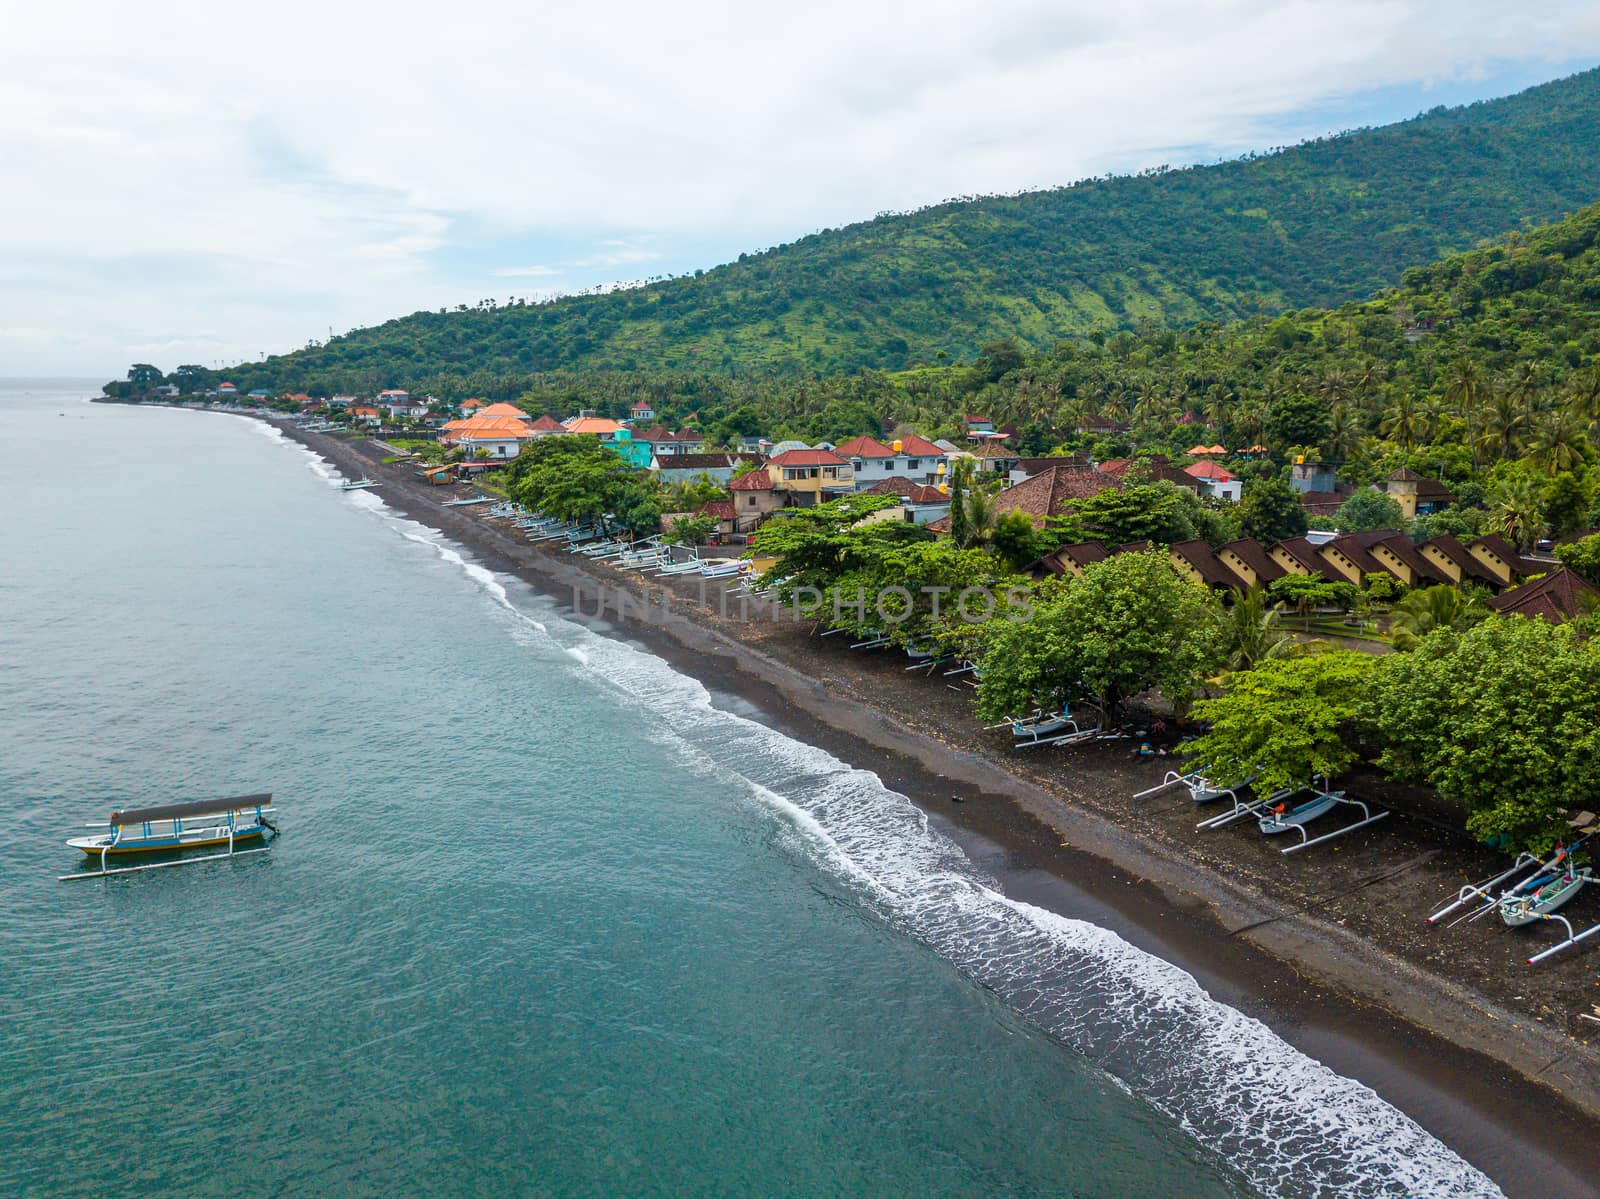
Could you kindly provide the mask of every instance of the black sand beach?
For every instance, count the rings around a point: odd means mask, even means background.
[[[967,689],[904,671],[904,658],[851,650],[789,621],[744,623],[719,615],[716,590],[701,603],[700,580],[674,580],[672,588],[534,544],[478,509],[441,506],[462,493],[425,486],[404,466],[385,467],[372,443],[312,434],[273,422],[350,475],[379,479],[386,504],[459,540],[491,567],[517,575],[615,634],[638,641],[731,702],[749,703],[773,726],[875,772],[929,813],[1013,897],[1104,926],[1194,974],[1217,997],[1261,1019],[1298,1048],[1372,1087],[1494,1178],[1509,1196],[1599,1196],[1600,1058],[1576,1015],[1600,998],[1593,952],[1574,951],[1541,968],[1524,966],[1531,940],[1485,922],[1459,930],[1427,929],[1422,917],[1461,883],[1493,872],[1497,859],[1421,815],[1396,817],[1291,859],[1236,830],[1196,834],[1194,807],[1180,791],[1137,802],[1130,797],[1177,764],[1172,759],[1132,759],[1128,742],[1015,756],[1003,740],[977,730]],[[597,587],[649,588],[667,600],[596,615]],[[1379,780],[1356,780],[1351,789],[1364,797],[1382,793]],[[1595,918],[1591,895],[1574,913],[1580,926]]]

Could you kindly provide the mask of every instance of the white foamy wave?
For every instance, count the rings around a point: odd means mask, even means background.
[[[556,632],[577,661],[649,711],[702,769],[734,773],[799,830],[817,863],[854,887],[888,922],[919,938],[1039,1026],[1066,1043],[1219,1154],[1254,1186],[1275,1195],[1480,1199],[1501,1194],[1488,1178],[1365,1085],[1340,1075],[1289,1045],[1259,1021],[1213,999],[1189,973],[1126,942],[1111,931],[1010,899],[997,890],[950,839],[930,828],[925,814],[874,776],[754,721],[715,708],[705,688],[654,656],[563,622]]]
[[[578,668],[654,718],[654,737],[677,744],[689,765],[741,781],[797,832],[811,860],[852,887],[881,918],[919,939],[1216,1152],[1254,1186],[1273,1195],[1370,1199],[1490,1199],[1501,1194],[1491,1181],[1370,1089],[1299,1052],[1261,1023],[1211,998],[1190,974],[1091,923],[1064,917],[1002,895],[951,840],[930,827],[926,815],[876,776],[755,721],[717,708],[705,688],[655,656],[562,619],[547,625],[518,610],[495,574],[468,560],[436,530],[392,513],[378,501],[375,508],[405,538],[426,544],[539,634],[540,647],[556,642]]]

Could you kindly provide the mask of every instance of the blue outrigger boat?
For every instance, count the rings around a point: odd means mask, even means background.
[[[101,869],[60,876],[63,881],[181,865],[264,851],[268,834],[278,830],[268,817],[276,811],[269,793],[210,800],[192,801],[145,808],[115,810],[105,824],[90,824],[90,828],[106,828],[106,832],[67,840],[68,846],[82,851],[92,860],[98,858]],[[112,856],[157,853],[226,846],[225,852],[115,868],[108,866]]]

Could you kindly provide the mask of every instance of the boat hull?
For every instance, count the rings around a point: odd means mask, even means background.
[[[1282,814],[1261,818],[1258,822],[1259,831],[1265,835],[1277,835],[1315,819],[1331,810],[1339,800],[1333,796],[1327,796],[1312,801],[1297,808]]]
[[[81,850],[90,858],[98,859],[106,855],[112,856],[227,846],[230,840],[225,834],[219,837],[208,833],[198,837],[155,837],[147,839],[124,840],[115,846],[106,846],[103,838],[78,838],[69,840],[68,845]],[[232,839],[237,844],[263,837],[265,829],[257,827],[237,831]]]
[[[1503,921],[1508,927],[1522,927],[1538,921],[1542,916],[1558,909],[1576,895],[1589,879],[1588,874],[1575,874],[1547,885],[1532,895],[1526,895],[1500,900],[1500,911]]]

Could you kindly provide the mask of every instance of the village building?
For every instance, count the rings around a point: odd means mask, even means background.
[[[1207,495],[1226,502],[1238,503],[1242,495],[1242,480],[1213,461],[1199,461],[1184,468],[1184,473],[1198,481]]]
[[[422,417],[428,413],[428,405],[425,400],[411,398],[404,392],[386,393],[380,398],[378,406],[384,409],[391,420],[403,417]]]
[[[1454,494],[1440,482],[1427,478],[1408,468],[1401,468],[1387,475],[1377,486],[1398,502],[1403,518],[1409,521],[1419,516],[1433,513],[1454,504]]]
[[[618,421],[587,415],[582,415],[568,419],[564,426],[567,432],[576,435],[595,436],[603,443],[609,442],[623,426]]]
[[[917,524],[928,524],[948,515],[951,505],[949,493],[934,486],[917,483],[903,476],[882,480],[865,490],[867,494],[894,495],[902,500],[898,507],[884,510],[889,519],[898,519]]]
[[[649,420],[654,418],[655,414],[653,407],[649,402],[642,400],[636,400],[630,406],[629,416],[631,421]]]
[[[356,422],[373,426],[381,426],[383,419],[383,414],[378,408],[366,405],[354,406],[349,410],[352,417]]]
[[[760,463],[750,456],[727,453],[689,454],[672,452],[664,455],[658,453],[652,456],[648,469],[663,484],[685,484],[703,480],[726,486],[732,481],[735,471],[746,462]]]
[[[1559,624],[1592,611],[1600,604],[1600,590],[1567,568],[1559,567],[1544,575],[1505,592],[1489,601],[1491,607],[1502,613],[1541,618]]]
[[[768,471],[757,468],[732,479],[728,486],[739,515],[739,531],[750,531],[770,514],[785,506],[787,499],[784,494],[777,491]]]
[[[523,444],[534,437],[528,422],[511,417],[496,417],[480,415],[448,422],[441,428],[440,443],[449,446],[457,446],[464,450],[469,459],[480,456],[498,460],[512,459],[519,455]]]
[[[567,433],[566,428],[549,414],[543,414],[529,422],[528,429],[536,439],[551,436],[563,435]]]
[[[766,461],[765,468],[777,491],[784,492],[795,506],[812,506],[854,492],[854,472],[850,461],[829,449],[790,449]]]

